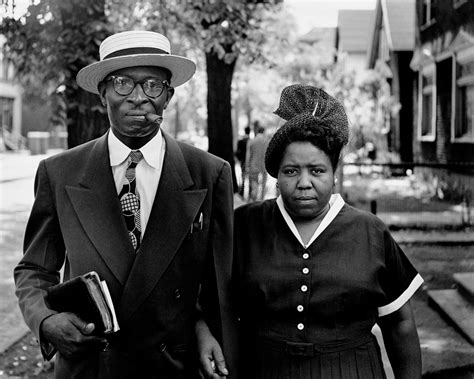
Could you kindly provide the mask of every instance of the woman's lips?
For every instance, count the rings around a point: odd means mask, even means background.
[[[302,197],[297,197],[296,200],[305,201],[311,200],[315,200],[316,198],[312,196],[300,196]]]

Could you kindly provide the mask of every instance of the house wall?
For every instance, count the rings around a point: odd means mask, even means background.
[[[417,159],[426,162],[448,163],[453,162],[474,162],[474,144],[455,141],[452,140],[452,114],[453,94],[452,87],[456,80],[453,76],[453,60],[459,52],[452,45],[459,34],[467,35],[466,39],[474,40],[474,1],[467,1],[457,8],[453,8],[453,0],[437,0],[436,7],[435,20],[429,25],[418,25],[419,41],[417,45],[420,55],[426,61],[431,60],[436,66],[436,134],[433,141],[425,141],[415,140],[419,146],[415,149],[417,153]],[[422,0],[417,0],[418,21],[422,19]],[[417,117],[414,117],[414,127],[417,131]],[[423,56],[427,51],[429,52],[429,56]],[[417,87],[419,83],[415,80]],[[460,46],[464,48],[470,46]],[[419,111],[416,106],[415,111]]]
[[[444,167],[419,167],[414,171],[436,185],[439,192],[444,194],[446,198],[468,201],[472,201],[473,194],[474,162],[474,138],[457,138],[453,133],[455,122],[457,115],[454,115],[458,100],[456,90],[460,80],[456,70],[462,59],[469,61],[474,58],[474,1],[437,0],[433,9],[434,19],[422,25],[423,15],[423,0],[417,0],[417,29],[416,58],[412,62],[412,67],[415,71],[414,90],[414,151],[415,161],[426,163],[444,164]],[[417,74],[430,66],[434,67],[435,101],[435,135],[424,139],[419,136],[420,118],[420,78]]]
[[[22,117],[21,113],[22,105],[22,89],[14,80],[13,69],[12,65],[3,56],[2,48],[5,42],[5,37],[0,34],[0,97],[13,101],[13,105],[12,109],[5,110],[0,108],[1,113],[11,114],[12,118],[12,125],[8,125],[8,132],[10,132],[12,137],[16,137],[20,136],[21,132]],[[0,148],[3,148],[3,145]]]

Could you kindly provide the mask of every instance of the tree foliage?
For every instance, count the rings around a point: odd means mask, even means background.
[[[146,1],[125,1],[113,0],[110,5],[111,13],[120,14],[114,10],[121,9],[124,16],[117,18],[117,24],[125,26],[145,24],[150,29],[166,34],[173,41],[180,41],[177,51],[185,45],[198,47],[204,53],[207,78],[207,131],[209,142],[209,151],[221,157],[234,166],[232,112],[232,84],[235,66],[239,57],[246,57],[249,61],[264,60],[260,46],[267,40],[268,31],[261,27],[263,20],[270,17],[280,1],[275,0],[262,2],[242,0],[227,0],[215,1],[211,0],[158,2],[154,3]],[[129,17],[134,14],[141,17]]]
[[[86,65],[98,59],[98,44],[108,33],[107,23],[104,12],[104,0],[43,0],[37,4],[30,5],[27,13],[22,19],[6,18],[2,21],[0,33],[6,36],[6,43],[4,49],[6,57],[14,63],[16,73],[27,95],[43,98],[49,98],[55,115],[55,123],[60,123],[58,116],[65,113],[66,118],[63,122],[68,127],[68,143],[70,148],[104,133],[108,125],[104,111],[99,103],[96,95],[92,95],[78,88],[75,79],[77,72]],[[65,108],[66,112],[59,112]]]

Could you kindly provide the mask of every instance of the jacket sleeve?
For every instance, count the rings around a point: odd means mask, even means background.
[[[45,358],[50,359],[54,353],[51,346],[41,339],[40,327],[43,320],[56,312],[49,309],[45,301],[46,289],[52,285],[57,284],[60,279],[60,270],[63,264],[65,256],[65,248],[59,224],[52,188],[48,174],[45,161],[42,161],[38,168],[35,179],[35,199],[26,228],[24,240],[24,255],[14,270],[14,278],[19,305],[26,323],[38,340]]]
[[[230,166],[226,161],[221,169],[213,190],[210,244],[211,253],[209,258],[213,261],[207,264],[205,279],[202,284],[199,303],[201,307],[203,317],[209,326],[213,334],[221,344],[230,374],[229,378],[238,378],[236,361],[237,341],[237,319],[233,308],[235,304],[232,298],[231,280],[233,257],[233,187]]]

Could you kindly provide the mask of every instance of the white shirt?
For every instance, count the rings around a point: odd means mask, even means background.
[[[140,218],[142,229],[141,233],[143,237],[151,211],[160,179],[162,170],[164,157],[166,148],[164,139],[160,129],[156,136],[139,149],[144,158],[138,164],[136,168],[136,181],[137,185],[136,189],[140,198]],[[108,142],[110,162],[111,167],[117,192],[119,194],[123,186],[125,178],[125,174],[127,166],[127,158],[132,150],[118,139],[110,129],[108,136]]]

